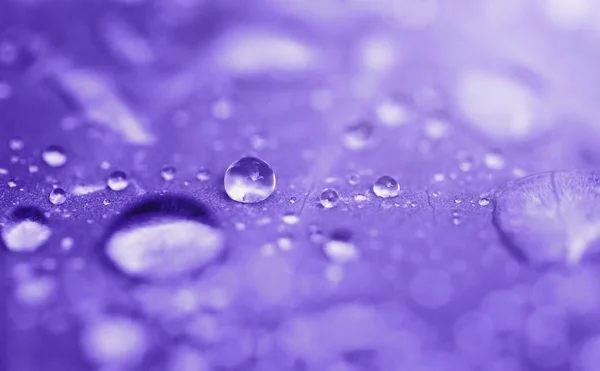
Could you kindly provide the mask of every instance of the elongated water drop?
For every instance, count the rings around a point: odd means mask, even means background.
[[[205,207],[187,198],[175,197],[164,197],[143,203],[126,212],[115,224],[112,232],[106,242],[104,252],[111,262],[122,272],[129,276],[151,280],[160,280],[180,277],[201,269],[216,259],[224,251],[224,237]]]
[[[47,220],[42,211],[36,208],[30,207],[23,207],[14,210],[8,217],[7,221],[3,223],[2,232],[2,240],[6,248],[13,252],[32,252],[38,250],[50,237],[52,233]]]
[[[269,197],[274,191],[276,184],[276,178],[272,168],[265,161],[252,157],[245,157],[236,161],[230,165],[225,174],[224,182],[225,190],[229,197],[236,201],[244,203],[254,203],[263,201]]]

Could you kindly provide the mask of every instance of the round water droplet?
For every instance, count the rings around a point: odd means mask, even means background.
[[[200,181],[206,181],[210,179],[210,171],[207,169],[200,169],[197,173],[196,175],[196,179]]]
[[[11,181],[10,179],[7,183],[10,188],[15,188],[17,185],[16,181],[11,179]]]
[[[176,173],[176,168],[172,166],[168,165],[162,168],[161,172],[161,176],[163,180],[167,181],[171,181],[175,179]]]
[[[327,241],[323,246],[323,250],[325,254],[333,263],[344,264],[358,259],[360,255],[359,251],[355,245],[351,241],[351,233],[342,230],[334,232],[330,240]]]
[[[359,150],[365,148],[369,143],[371,139],[373,134],[374,128],[371,122],[364,120],[355,124],[348,126],[345,130],[343,134],[343,143],[346,148],[353,150]]]
[[[62,147],[55,145],[51,145],[45,149],[42,153],[42,159],[48,166],[53,167],[60,167],[65,165],[67,161],[67,156],[64,149]]]
[[[292,212],[288,212],[282,217],[282,221],[286,224],[291,225],[297,224],[300,220],[299,216]]]
[[[131,277],[153,280],[160,280],[178,278],[201,269],[217,259],[224,252],[224,236],[206,208],[192,200],[181,197],[164,197],[145,202],[125,212],[115,224],[105,244],[104,252],[112,264],[120,271]]]
[[[521,260],[536,266],[544,266],[562,264],[575,265],[585,258],[593,258],[600,250],[600,173],[589,171],[570,171],[537,174],[520,179],[511,183],[500,192],[495,202],[494,223],[502,236],[504,244]]]
[[[24,142],[22,140],[18,139],[13,139],[9,141],[9,146],[11,150],[16,151],[22,150],[24,146]]]
[[[8,250],[15,252],[33,252],[40,248],[50,237],[52,233],[47,220],[42,211],[38,209],[30,207],[23,207],[15,210],[10,214],[2,229],[2,239],[5,246]]]
[[[481,206],[488,206],[490,204],[490,200],[486,198],[481,198],[480,200],[479,198],[478,204]]]
[[[490,169],[494,170],[498,170],[504,168],[505,164],[505,162],[504,158],[501,154],[494,152],[490,152],[485,155],[484,160],[485,165]]]
[[[245,157],[236,161],[230,165],[225,174],[224,182],[225,190],[229,197],[236,201],[244,203],[253,203],[260,202],[268,198],[274,191],[276,184],[276,178],[272,168],[265,162],[257,158],[251,157]]]
[[[111,190],[116,191],[120,191],[124,190],[128,187],[129,183],[127,176],[124,172],[120,171],[115,171],[110,174],[108,179],[107,181],[107,185]]]
[[[382,176],[374,183],[373,188],[374,193],[378,196],[384,198],[389,198],[398,196],[400,191],[400,187],[397,181],[393,178],[389,176]]]
[[[320,196],[320,202],[323,207],[328,209],[331,208],[335,207],[338,203],[340,198],[340,196],[337,190],[329,188],[323,190]]]
[[[65,202],[67,197],[66,192],[64,189],[60,188],[54,188],[49,195],[49,200],[52,204],[56,205],[60,205],[64,203]]]
[[[408,120],[410,115],[408,106],[403,102],[393,99],[389,98],[382,101],[376,108],[376,113],[379,121],[385,125],[392,126],[399,126],[405,124]]]
[[[358,184],[360,180],[360,176],[356,174],[353,174],[348,177],[348,182],[350,185],[354,185]]]

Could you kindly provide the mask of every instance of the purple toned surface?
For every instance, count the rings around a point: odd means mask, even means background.
[[[385,370],[444,371],[596,370],[600,360],[600,276],[594,256],[598,239],[597,175],[593,172],[573,173],[574,169],[592,170],[598,166],[598,52],[595,47],[600,11],[592,0],[486,1],[384,0],[262,0],[242,1],[174,0],[5,0],[0,3],[0,198],[3,238],[0,254],[0,369],[10,371],[69,370]],[[264,203],[237,204],[226,195],[222,180],[229,165],[243,156],[257,156],[270,164],[278,178],[276,190]],[[20,206],[32,206],[47,214],[24,235],[48,239],[32,252],[18,251],[11,225]],[[385,199],[375,196],[372,183],[386,174],[400,183],[400,195]],[[129,186],[120,192],[107,188],[107,178],[116,170],[125,172]],[[318,200],[325,187],[340,192],[338,205],[326,210]],[[49,167],[48,153],[50,145],[65,149],[66,164]],[[67,191],[64,203],[48,197],[56,186]],[[565,169],[512,183],[523,176]]]

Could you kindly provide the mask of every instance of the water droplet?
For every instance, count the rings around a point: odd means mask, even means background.
[[[10,179],[7,183],[10,188],[15,188],[17,185],[16,181],[11,179],[11,181]]]
[[[74,239],[70,237],[66,237],[62,239],[60,243],[61,249],[64,251],[68,251],[72,249],[74,245]]]
[[[481,198],[480,200],[479,198],[478,204],[481,206],[488,206],[490,204],[490,200],[486,198]]]
[[[382,101],[376,108],[376,113],[379,121],[385,125],[392,126],[399,126],[404,124],[408,121],[409,117],[409,110],[406,104],[404,104],[396,100],[388,98]]]
[[[111,203],[112,202],[108,199],[106,197],[103,201],[103,205],[106,206],[110,205]]]
[[[24,143],[22,140],[16,139],[11,139],[9,143],[9,148],[14,151],[18,151],[23,149],[24,147]]]
[[[274,191],[276,184],[276,178],[272,168],[265,162],[257,158],[251,157],[245,157],[236,161],[230,165],[225,174],[224,184],[226,192],[230,198],[236,201],[244,203],[254,203],[263,201],[269,197]]]
[[[115,171],[110,174],[108,179],[107,181],[107,185],[111,190],[116,191],[120,191],[124,190],[128,187],[129,183],[127,176],[123,171]]]
[[[340,198],[340,196],[337,190],[329,188],[323,190],[320,196],[320,202],[323,207],[328,209],[331,208],[335,207],[338,203]]]
[[[210,178],[210,171],[207,169],[202,168],[202,169],[199,170],[196,175],[196,179],[200,181],[208,181]]]
[[[282,217],[282,221],[286,224],[291,225],[297,224],[300,220],[299,216],[292,212],[288,212]]]
[[[433,117],[426,120],[425,125],[425,134],[429,139],[435,140],[443,138],[447,135],[449,130],[449,126],[447,122],[440,118],[435,118]]]
[[[485,154],[484,160],[484,164],[490,169],[494,170],[498,170],[504,168],[505,164],[505,162],[504,158],[501,154],[493,152],[492,152]]]
[[[34,165],[29,165],[28,168],[29,173],[32,174],[37,173],[39,170],[38,166]]]
[[[67,197],[66,192],[64,189],[60,188],[54,188],[49,195],[49,200],[52,204],[56,205],[60,205],[64,203],[65,202]]]
[[[398,196],[400,191],[400,187],[397,181],[393,178],[389,176],[382,176],[374,183],[373,188],[374,193],[378,196],[384,198],[389,198]]]
[[[110,162],[106,161],[102,161],[100,165],[100,168],[104,170],[107,170],[111,168],[111,166]]]
[[[165,197],[145,202],[125,212],[116,223],[105,245],[105,253],[116,268],[129,276],[153,280],[177,278],[194,272],[206,266],[217,259],[224,250],[224,235],[219,229],[206,208],[192,200],[181,197]]]
[[[7,169],[3,168],[0,168],[0,175],[8,175],[8,173],[9,173]]]
[[[348,183],[351,185],[355,185],[359,183],[360,179],[359,175],[355,174],[353,174],[348,177]]]
[[[168,165],[162,168],[161,172],[161,176],[163,180],[167,181],[171,181],[175,179],[176,173],[177,172],[175,167]]]
[[[365,195],[361,194],[357,194],[354,196],[354,200],[358,202],[362,202],[367,200],[367,197]]]
[[[544,266],[562,264],[573,265],[585,258],[596,256],[600,249],[600,174],[592,171],[570,171],[537,174],[520,179],[511,183],[500,192],[495,202],[494,223],[502,236],[505,244],[516,257],[535,266]]]
[[[15,210],[10,214],[9,219],[4,225],[2,229],[2,239],[7,249],[14,252],[33,252],[40,248],[50,237],[52,233],[47,220],[42,211],[38,209],[30,207],[23,207]]]
[[[359,251],[355,245],[351,241],[351,233],[344,231],[335,231],[332,236],[323,246],[323,250],[326,256],[333,262],[339,264],[344,264],[358,259],[360,255]]]
[[[279,248],[283,251],[289,251],[293,246],[293,240],[289,237],[280,237],[277,243]]]
[[[369,143],[371,139],[373,134],[374,128],[371,122],[363,120],[355,124],[348,126],[345,130],[343,134],[343,143],[346,148],[353,150],[359,150],[365,148]]]
[[[291,204],[295,204],[297,201],[297,197],[293,196],[291,197],[290,197],[289,201]]]
[[[42,153],[42,159],[48,166],[53,167],[60,167],[65,165],[67,161],[67,156],[65,151],[62,147],[55,145],[51,145],[45,149]]]

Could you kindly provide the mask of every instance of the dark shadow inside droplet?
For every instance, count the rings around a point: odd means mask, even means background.
[[[330,236],[332,240],[333,240],[344,242],[350,242],[353,236],[353,232],[348,229],[339,228],[331,232]]]
[[[28,220],[36,222],[41,224],[48,225],[48,218],[44,214],[44,212],[39,209],[35,207],[29,206],[23,206],[12,210],[9,214],[9,218],[13,221],[21,221]]]

